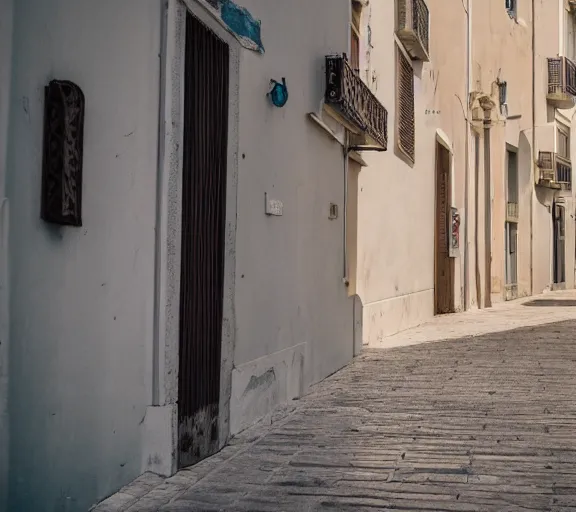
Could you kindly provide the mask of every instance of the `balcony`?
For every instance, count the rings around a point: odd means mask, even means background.
[[[559,57],[557,58],[548,58],[548,88],[547,99],[550,104],[556,108],[565,109],[574,107],[574,98],[576,95],[576,64],[566,57]]]
[[[506,220],[509,222],[518,222],[519,216],[519,212],[518,203],[509,201],[507,203]]]
[[[326,83],[325,102],[328,112],[353,133],[360,136],[361,144],[377,146],[381,150],[386,150],[388,141],[387,126],[387,111],[357,74],[352,69],[345,56],[326,56]]]
[[[399,0],[398,5],[398,11],[397,36],[405,47],[407,52],[413,60],[430,61],[429,50],[429,10],[424,0]]]
[[[546,151],[539,152],[538,166],[539,170],[538,185],[549,188],[558,189],[571,190],[571,162],[555,153]]]

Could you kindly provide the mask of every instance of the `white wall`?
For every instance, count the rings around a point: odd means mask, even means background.
[[[128,0],[120,6],[109,0],[92,5],[85,0],[24,0],[16,6],[14,85],[11,100],[11,135],[8,192],[13,205],[12,256],[12,375],[11,392],[13,439],[11,455],[11,510],[84,510],[137,475],[141,466],[141,427],[152,393],[150,358],[153,337],[155,224],[161,6],[157,0]],[[242,4],[263,22],[264,56],[243,49],[240,54],[239,103],[238,225],[236,233],[235,346],[230,429],[233,434],[346,364],[353,356],[353,303],[343,282],[343,218],[329,221],[329,203],[337,203],[343,213],[344,181],[342,148],[308,120],[307,113],[319,111],[325,88],[324,55],[348,51],[349,0],[294,1],[281,12],[263,0],[246,1]],[[39,219],[42,137],[43,87],[51,78],[70,79],[83,87],[87,103],[85,134],[83,227],[79,229],[49,227]],[[291,96],[283,110],[272,107],[266,97],[270,79],[287,78]],[[282,218],[264,215],[264,193],[285,203]]]
[[[7,243],[8,203],[5,197],[5,189],[7,136],[11,74],[12,24],[12,0],[0,0],[0,510],[4,510],[7,496],[9,445],[8,398],[8,360],[9,356],[8,301],[8,283],[7,260],[8,256]]]
[[[264,0],[244,0],[242,4],[261,20],[265,55],[243,50],[240,65],[240,108],[238,190],[238,220],[236,240],[236,310],[237,328],[231,402],[231,433],[236,432],[269,412],[273,406],[300,394],[310,385],[342,367],[353,356],[353,300],[349,299],[343,281],[343,217],[331,222],[328,217],[330,202],[337,203],[343,213],[344,180],[342,151],[340,146],[307,119],[307,113],[319,111],[325,88],[324,59],[327,54],[348,52],[350,2],[346,0],[293,0],[282,5],[280,16],[277,4]],[[288,103],[282,110],[271,106],[266,98],[270,80],[286,77],[290,95]],[[265,192],[284,203],[284,216],[268,217],[264,214]],[[259,385],[252,390],[251,382]]]
[[[154,240],[157,157],[161,8],[159,0],[90,1],[84,0],[19,0],[15,5],[13,85],[11,99],[11,133],[8,162],[8,195],[11,205],[11,367],[10,400],[12,438],[10,458],[10,511],[84,511],[97,501],[140,473],[140,425],[150,400],[150,369],[146,364],[146,349],[152,344],[154,281]],[[53,78],[74,80],[83,89],[86,99],[82,228],[57,228],[39,220],[43,115],[43,87]]]

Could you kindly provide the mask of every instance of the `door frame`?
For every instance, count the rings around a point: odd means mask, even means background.
[[[205,6],[193,0],[168,0],[163,3],[163,23],[160,74],[161,95],[159,108],[158,189],[157,199],[154,331],[153,344],[147,355],[153,376],[149,381],[150,403],[145,417],[142,462],[142,472],[151,471],[168,476],[178,471],[178,391],[181,254],[182,190],[184,118],[184,74],[186,33],[186,15],[189,11],[229,46],[229,99],[224,284],[219,411],[219,446],[223,448],[229,437],[231,388],[236,328],[236,318],[234,305],[236,273],[236,246],[239,133],[239,82],[240,44],[214,17]]]

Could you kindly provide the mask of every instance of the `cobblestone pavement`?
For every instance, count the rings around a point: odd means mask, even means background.
[[[576,319],[502,332],[387,350],[369,350],[349,366],[315,388],[313,392],[284,413],[271,427],[259,426],[243,434],[220,454],[165,481],[148,474],[101,506],[97,512],[126,510],[130,512],[265,511],[337,511],[360,512],[383,510],[518,512],[522,511],[576,511]]]

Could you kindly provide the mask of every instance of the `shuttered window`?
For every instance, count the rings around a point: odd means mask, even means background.
[[[557,136],[558,143],[557,154],[562,157],[566,159],[570,160],[570,129],[566,126],[562,124],[558,123]]]
[[[396,135],[398,148],[408,159],[412,164],[415,160],[415,123],[414,100],[414,78],[412,66],[401,50],[397,47],[397,81],[396,122]]]
[[[352,0],[352,11],[351,34],[351,47],[350,64],[353,70],[359,73],[360,69],[360,23],[362,11],[362,4],[356,0]]]

